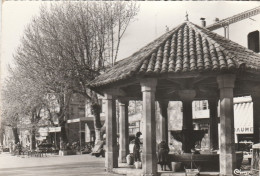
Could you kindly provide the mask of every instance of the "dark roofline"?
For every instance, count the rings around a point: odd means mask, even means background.
[[[257,7],[238,14],[227,18],[219,21],[220,22],[217,22],[206,27],[207,29],[213,31],[211,30],[215,30],[228,25],[238,22],[256,15],[260,13],[260,6]]]
[[[131,56],[120,61],[105,73],[99,76],[89,83],[89,87],[94,90],[108,88],[122,81],[128,81],[131,79],[136,80],[137,77],[158,77],[158,75],[174,74],[176,75],[180,73],[183,74],[194,72],[198,73],[211,71],[215,73],[226,72],[233,72],[236,70],[240,70],[243,68],[247,70],[252,70],[260,72],[260,55],[234,42],[207,29],[187,21],[177,27],[161,36],[138,51]],[[192,45],[191,53],[192,55],[188,57],[183,57],[183,53],[187,55],[189,47],[185,47],[183,43],[191,43],[197,43],[195,47]],[[188,29],[193,32],[188,35]],[[169,54],[170,50],[172,50],[173,55]],[[192,58],[193,63],[190,62],[189,58]],[[185,41],[181,40],[186,37]],[[171,57],[174,59],[169,59]]]

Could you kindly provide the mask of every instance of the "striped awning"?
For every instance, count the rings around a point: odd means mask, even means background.
[[[40,127],[38,131],[41,137],[44,137],[48,136],[49,133],[54,132],[60,132],[61,131],[61,127]]]
[[[234,105],[234,121],[235,133],[238,134],[252,134],[253,132],[253,102],[249,101],[248,102],[244,102],[236,103]]]
[[[242,99],[234,100],[234,126],[235,134],[253,134],[253,102],[251,101],[251,97],[250,99]],[[201,121],[203,123],[209,123],[209,109],[205,110],[193,111],[193,120],[197,122]],[[218,118],[220,115],[220,110],[218,106]],[[203,119],[207,119],[208,120],[203,120]]]
[[[142,117],[142,113],[140,112],[137,113],[129,115],[129,122],[131,123],[139,121],[141,121]]]

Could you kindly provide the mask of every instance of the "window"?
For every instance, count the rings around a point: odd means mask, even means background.
[[[253,51],[258,53],[259,51],[259,31],[255,31],[248,34],[248,49],[252,50]]]
[[[207,101],[203,101],[203,110],[206,110],[207,108]]]

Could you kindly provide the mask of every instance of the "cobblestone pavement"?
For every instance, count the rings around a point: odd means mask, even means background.
[[[104,158],[97,158],[93,156],[89,155],[75,155],[65,156],[49,155],[46,157],[29,157],[25,156],[25,157],[12,156],[6,153],[2,153],[0,156],[0,176],[98,176],[102,175],[115,176],[120,176],[116,174],[107,174],[104,169]]]

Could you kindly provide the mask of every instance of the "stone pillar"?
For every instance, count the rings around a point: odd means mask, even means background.
[[[234,119],[233,98],[233,91],[235,79],[235,75],[231,74],[228,74],[224,75],[219,75],[217,78],[218,85],[220,90],[220,160],[219,158],[220,164],[220,175],[223,176],[232,176],[236,165],[235,145],[234,144]]]
[[[253,140],[254,144],[256,144],[260,142],[260,118],[259,120],[260,116],[260,94],[259,92],[255,90],[255,92],[251,95],[253,104]],[[255,169],[260,169],[259,168],[258,166],[255,168],[254,164],[259,162],[257,161],[256,160],[257,157],[252,157],[251,164],[251,171],[253,167]]]
[[[210,119],[209,120],[209,135],[210,145],[210,149],[215,150],[219,149],[218,148],[218,113],[217,108],[218,104],[218,100],[216,98],[214,99],[210,99],[208,100],[209,106]]]
[[[185,153],[190,153],[192,148],[190,140],[193,129],[193,125],[192,110],[192,101],[196,95],[196,91],[194,90],[181,90],[180,92],[179,90],[179,95],[182,101],[183,105],[183,126],[182,128],[183,132],[183,136],[182,149],[184,152]]]
[[[128,153],[129,155],[129,133],[128,116],[128,104],[129,104],[128,100],[123,99],[119,99],[119,148],[120,146],[119,153],[119,162],[124,163],[126,163],[126,157]]]
[[[166,141],[167,145],[168,143],[168,105],[169,101],[159,101],[160,111],[160,126],[159,124],[160,128],[160,140],[162,141]]]
[[[254,129],[253,136],[253,140],[254,144],[259,143],[260,143],[260,92],[257,92],[252,95],[253,107],[253,131]]]
[[[148,176],[157,175],[157,166],[156,145],[156,129],[155,108],[155,94],[157,82],[157,80],[155,79],[147,78],[149,79],[142,80],[141,83],[141,87],[143,98],[143,114],[142,114],[144,119],[143,136],[143,158],[142,156],[143,162],[143,175]]]
[[[106,171],[111,172],[113,168],[117,168],[118,167],[118,163],[117,144],[117,133],[116,114],[116,109],[115,100],[113,96],[109,94],[105,94],[105,98],[104,99],[106,102],[105,106],[106,114],[105,112],[106,119],[105,124],[106,122],[106,151],[105,158],[106,156],[105,163]]]

